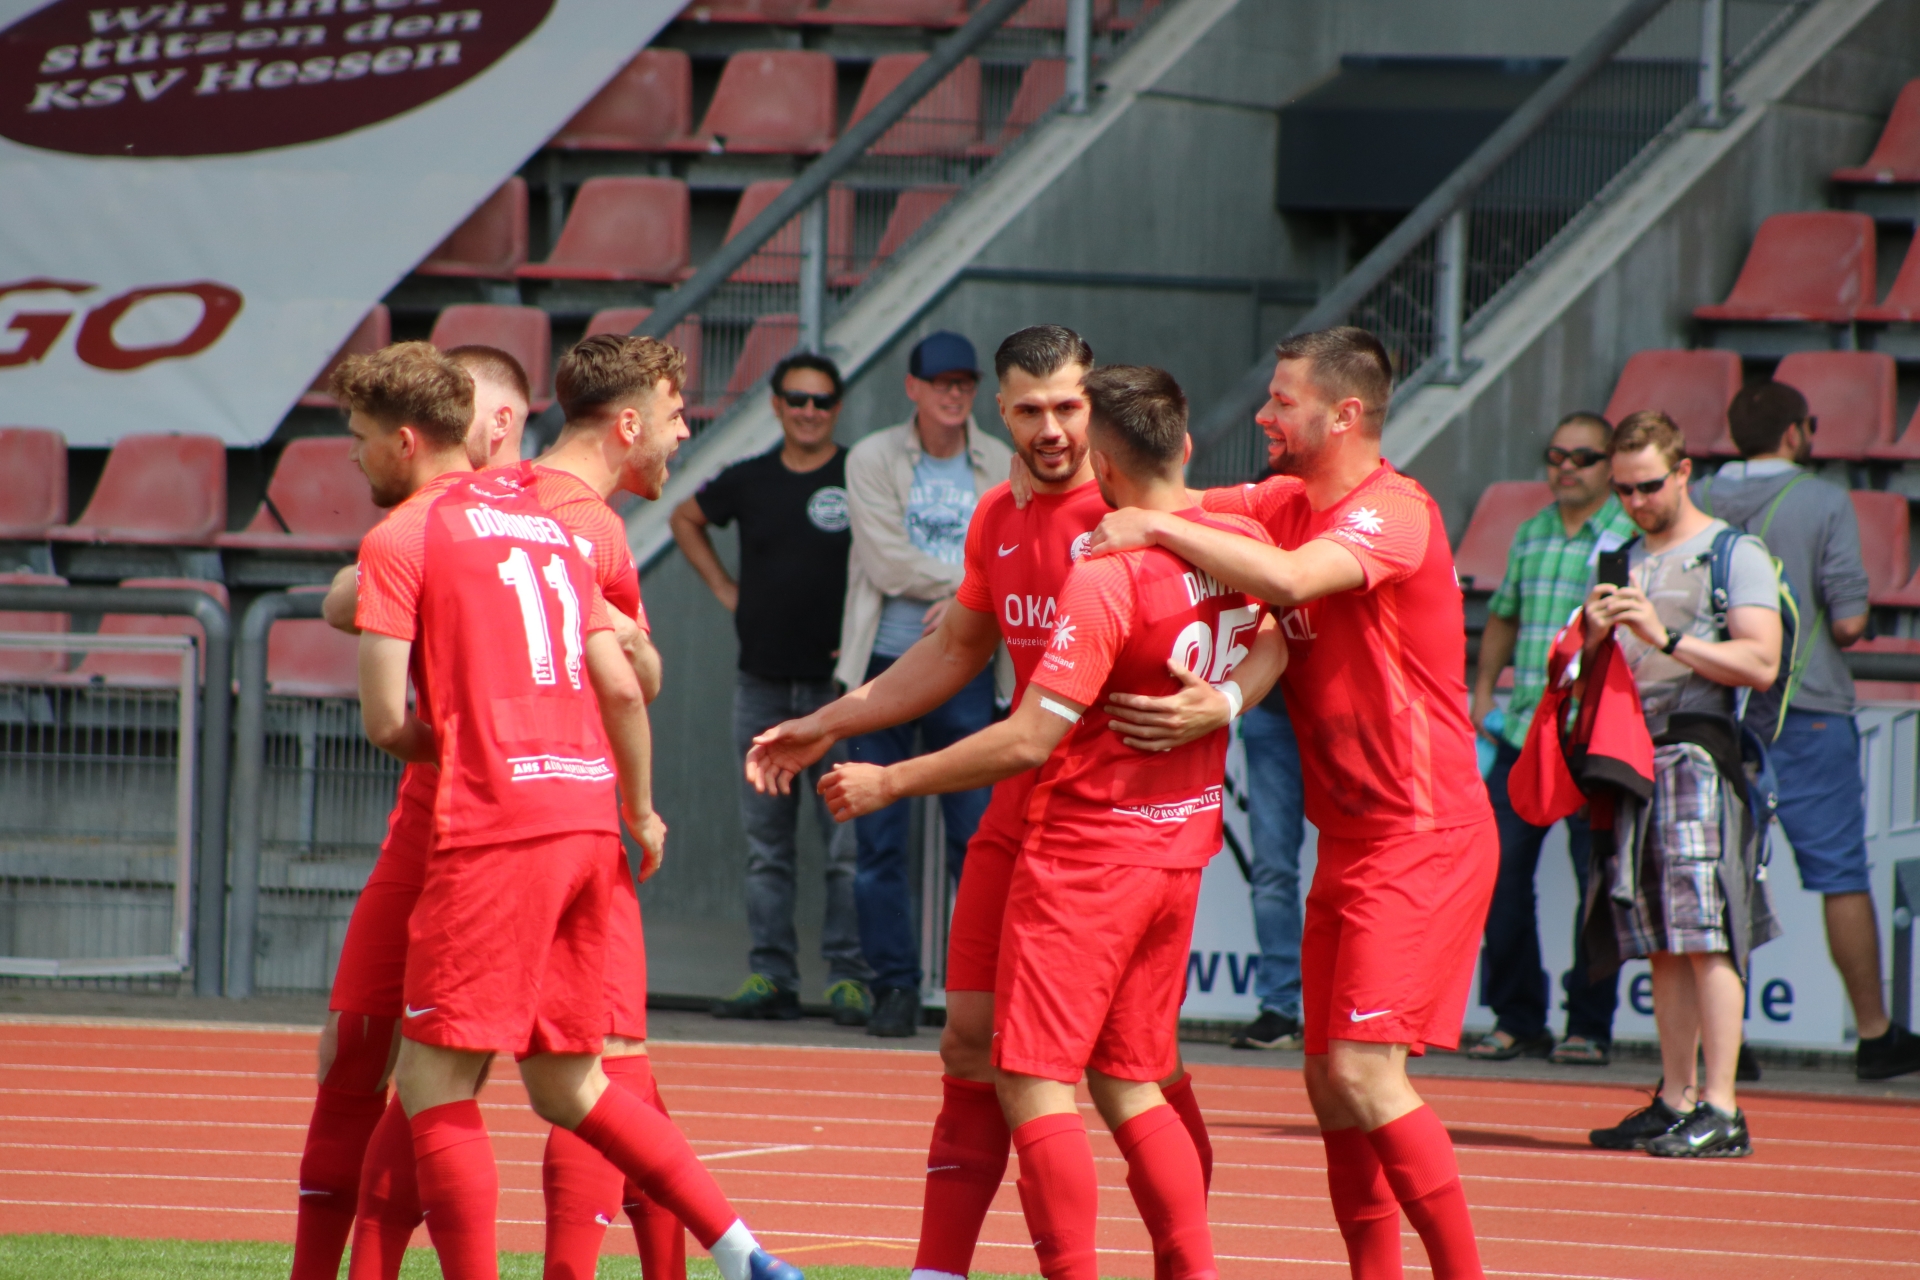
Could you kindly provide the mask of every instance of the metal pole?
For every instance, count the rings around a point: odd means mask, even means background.
[[[1438,235],[1435,292],[1435,354],[1441,365],[1439,381],[1457,383],[1463,379],[1462,344],[1465,297],[1466,213],[1463,208],[1454,210],[1441,225]]]
[[[1702,0],[1698,95],[1701,110],[1700,123],[1703,128],[1720,128],[1726,123],[1723,78],[1725,63],[1725,0]]]
[[[1085,114],[1088,109],[1091,52],[1092,0],[1067,0],[1065,36],[1066,70],[1064,110],[1071,114]]]
[[[823,194],[808,204],[802,212],[800,227],[801,254],[798,307],[801,349],[816,353],[822,349],[824,336],[824,311],[827,247],[827,195]]]

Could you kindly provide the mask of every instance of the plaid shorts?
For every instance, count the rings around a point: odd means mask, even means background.
[[[1655,790],[1646,824],[1631,903],[1613,899],[1616,936],[1622,959],[1642,958],[1655,953],[1706,954],[1731,951],[1726,900],[1719,877],[1723,857],[1736,839],[1737,803],[1705,748],[1685,743],[1656,748],[1654,759]]]

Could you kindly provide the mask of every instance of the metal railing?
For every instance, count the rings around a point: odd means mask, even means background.
[[[1397,397],[1429,382],[1460,383],[1472,374],[1465,341],[1672,139],[1691,127],[1720,127],[1730,112],[1723,86],[1773,44],[1812,0],[1784,0],[1731,60],[1725,55],[1726,0],[1686,0],[1631,0],[1290,329],[1294,334],[1351,322],[1379,334],[1396,363]],[[1195,475],[1200,483],[1232,483],[1264,471],[1264,441],[1248,422],[1265,398],[1272,360],[1263,358],[1195,425]],[[1697,29],[1697,56],[1655,56],[1684,42],[1689,28]]]

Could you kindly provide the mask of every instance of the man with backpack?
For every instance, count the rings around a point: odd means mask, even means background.
[[[1868,624],[1868,579],[1862,561],[1857,520],[1845,491],[1814,478],[1803,465],[1810,458],[1817,424],[1800,392],[1784,384],[1769,381],[1742,388],[1727,410],[1731,435],[1742,457],[1693,487],[1693,501],[1704,511],[1763,539],[1790,586],[1800,614],[1774,690],[1753,696],[1746,721],[1767,745],[1779,783],[1778,816],[1794,854],[1803,889],[1822,894],[1829,952],[1848,992],[1860,1034],[1855,1070],[1861,1080],[1879,1080],[1920,1070],[1920,1038],[1889,1018],[1883,1000],[1877,918],[1870,893],[1854,687],[1840,650],[1861,638]]]

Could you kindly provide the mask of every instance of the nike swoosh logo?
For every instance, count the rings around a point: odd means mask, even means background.
[[[608,1215],[596,1213],[595,1217],[595,1221],[601,1225],[609,1227],[613,1225]]]
[[[432,1006],[425,1008],[416,1010],[409,1005],[404,1007],[404,1013],[407,1018],[416,1018],[432,1012],[436,1010],[438,1006]]]
[[[927,1166],[927,1172],[930,1173],[960,1169],[962,1166],[955,1164],[954,1165],[936,1166]]]
[[[1390,1013],[1392,1009],[1386,1009],[1365,1014],[1361,1014],[1357,1009],[1350,1013],[1350,1020],[1355,1023],[1363,1022]]]
[[[332,1194],[328,1191],[324,1190],[313,1190],[301,1188],[298,1193],[301,1197],[308,1196],[318,1196]]]
[[[1003,558],[1019,548],[1019,544],[1014,544],[1012,547],[1002,546],[998,548],[998,555]]]

